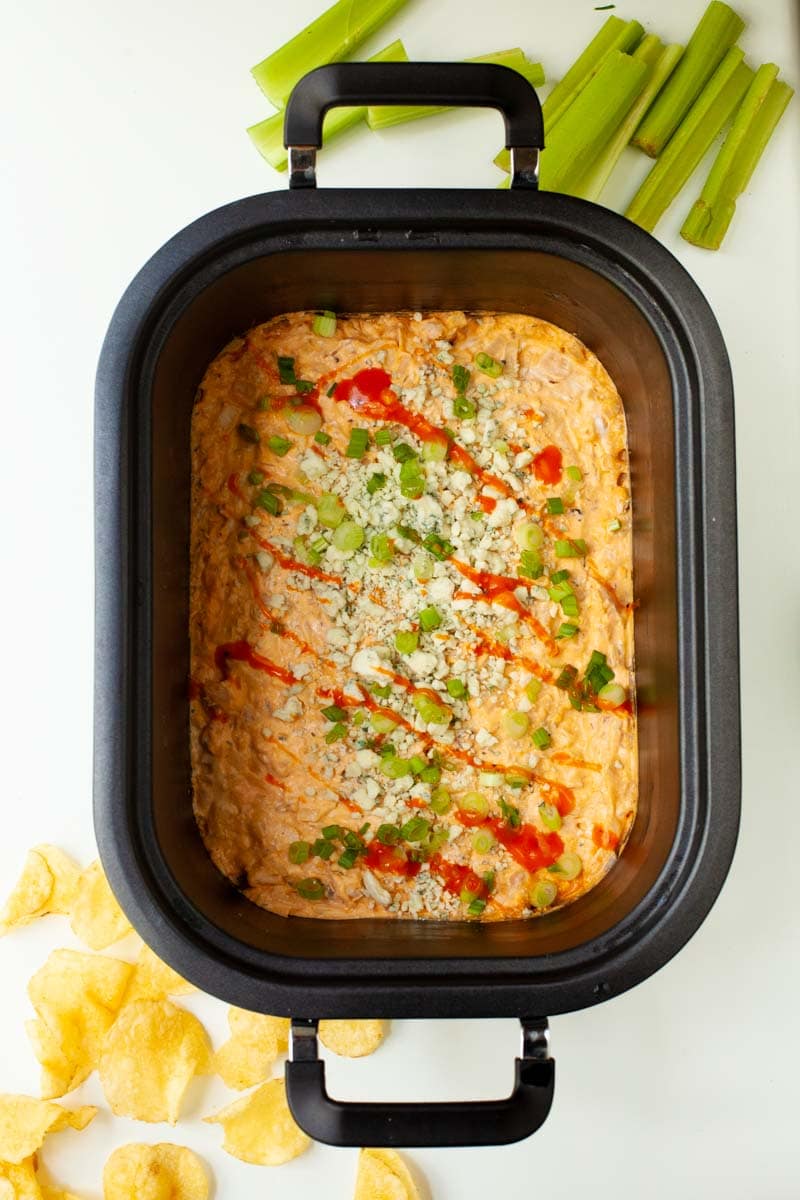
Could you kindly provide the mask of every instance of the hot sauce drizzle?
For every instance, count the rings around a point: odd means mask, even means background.
[[[386,845],[374,838],[369,844],[362,860],[363,864],[370,870],[397,874],[405,877],[412,878],[419,874],[422,864],[418,861],[406,857],[404,851],[397,846]]]
[[[516,828],[510,825],[501,816],[478,816],[477,814],[458,810],[457,817],[460,823],[469,827],[479,826],[492,832],[495,838],[521,866],[532,873],[551,865],[564,852],[564,845],[557,833],[540,831],[530,824],[522,824]]]
[[[445,890],[459,897],[464,889],[473,897],[479,899],[487,899],[490,893],[489,885],[469,867],[443,859],[439,854],[434,854],[429,861],[429,865],[431,872],[439,877]]]
[[[434,425],[420,414],[413,412],[402,404],[391,386],[392,380],[390,374],[381,368],[364,368],[351,378],[339,380],[334,395],[334,400],[348,404],[355,411],[373,419],[402,424],[423,441],[448,441],[450,461],[459,466],[481,480],[483,484],[491,487],[525,507],[524,501],[499,477],[481,467],[469,452],[452,440],[444,429]]]
[[[340,576],[325,572],[314,566],[302,563],[291,557],[273,543],[259,536],[251,531],[251,535],[260,546],[269,552],[284,569],[293,571],[321,581],[341,584],[342,580]]]
[[[592,833],[592,842],[599,848],[615,851],[619,843],[619,837],[611,831],[605,830],[598,825],[595,825]]]
[[[517,613],[533,630],[554,658],[560,651],[557,643],[538,619],[519,601],[514,593],[514,589],[519,586],[531,586],[524,579],[502,576],[480,571],[451,557],[450,560],[460,573],[478,587],[486,600],[499,605]]]
[[[532,465],[535,477],[541,482],[547,484],[558,484],[562,477],[562,452],[554,445],[548,445],[534,457]]]
[[[565,752],[560,751],[552,753],[549,757],[550,761],[582,769],[600,773],[603,767],[599,764],[575,758]]]
[[[288,685],[295,684],[296,680],[292,672],[278,665],[254,651],[248,642],[244,640],[219,645],[215,652],[215,664],[225,680],[229,677],[229,660],[246,662],[250,666],[280,680]]]

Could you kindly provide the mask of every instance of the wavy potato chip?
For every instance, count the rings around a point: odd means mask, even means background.
[[[319,1038],[326,1047],[338,1055],[349,1057],[359,1057],[366,1056],[376,1051],[384,1039],[386,1030],[385,1022],[377,1019],[363,1020],[320,1020],[319,1025]]]
[[[354,1200],[419,1200],[419,1192],[409,1171],[403,1160],[395,1151],[388,1149],[362,1149],[359,1156]]]
[[[228,1153],[242,1161],[258,1165],[276,1166],[287,1162],[303,1153],[311,1143],[311,1139],[298,1127],[289,1111],[283,1079],[274,1079],[264,1084],[211,1117],[205,1118],[208,1123],[220,1124],[224,1130],[223,1147]]]
[[[134,967],[134,972],[125,999],[125,1003],[140,999],[155,1000],[165,999],[171,996],[190,994],[197,990],[195,986],[187,981],[158,957],[147,945],[143,944]]]
[[[278,1018],[233,1007],[228,1011],[228,1021],[232,1036],[216,1053],[213,1060],[213,1069],[228,1087],[238,1090],[244,1090],[266,1080],[277,1057],[287,1051],[290,1022],[288,1018]]]
[[[69,914],[76,896],[80,870],[73,860],[57,847],[47,844],[40,844],[29,851],[21,874],[0,915],[0,937],[14,928],[28,924],[42,916],[50,913]]]
[[[190,1149],[170,1143],[148,1144],[129,1143],[120,1147],[112,1153],[105,1165],[103,1176],[104,1200],[207,1200],[209,1193],[208,1176],[202,1160]]]
[[[26,1027],[35,1054],[43,1067],[41,1089],[43,1098],[48,1100],[62,1096],[76,1087],[98,1066],[104,1041],[122,1003],[132,971],[131,965],[114,958],[70,950],[55,950],[29,982],[28,993],[37,1015]]]
[[[47,1134],[71,1127],[77,1130],[83,1130],[96,1115],[97,1109],[92,1106],[84,1106],[70,1111],[52,1102],[23,1095],[3,1093],[0,1097],[0,1160],[17,1165],[40,1150]]]
[[[100,861],[96,860],[81,873],[71,915],[71,928],[78,938],[91,948],[99,951],[107,948],[131,932],[132,927],[119,905],[104,873]]]
[[[18,1164],[7,1163],[0,1160],[0,1200],[41,1200],[42,1194],[36,1175],[34,1159],[31,1157]]]
[[[137,1000],[125,1004],[105,1040],[99,1064],[100,1082],[113,1113],[144,1121],[176,1123],[184,1095],[193,1077],[208,1070],[211,1056],[209,1041],[201,1023],[194,1015],[165,1000]]]

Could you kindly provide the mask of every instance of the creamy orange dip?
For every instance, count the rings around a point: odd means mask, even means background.
[[[602,365],[577,339],[551,324],[519,314],[444,312],[319,317],[303,311],[275,318],[228,345],[208,368],[198,394],[192,422],[191,657],[191,739],[195,816],[213,862],[254,902],[281,915],[489,920],[534,916],[574,900],[596,884],[617,859],[634,820],[637,798],[630,510],[625,417],[620,397]]]

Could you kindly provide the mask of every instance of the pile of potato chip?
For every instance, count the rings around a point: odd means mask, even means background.
[[[197,990],[143,944],[134,963],[101,953],[133,931],[112,892],[98,860],[83,871],[58,847],[44,844],[30,850],[20,877],[0,916],[0,936],[50,913],[68,916],[74,933],[94,953],[56,949],[29,982],[28,992],[35,1014],[25,1027],[41,1069],[41,1098],[0,1094],[0,1200],[80,1200],[50,1181],[39,1153],[48,1135],[67,1128],[82,1131],[97,1115],[95,1106],[65,1108],[55,1102],[84,1082],[96,1070],[111,1113],[148,1122],[177,1123],[188,1087],[197,1076],[215,1074],[232,1090],[248,1092],[205,1120],[222,1127],[223,1149],[243,1162],[274,1167],[301,1155],[312,1143],[292,1119],[282,1077],[270,1078],[278,1058],[288,1050],[289,1020],[230,1007],[228,1014],[230,1037],[215,1053],[200,1020],[173,1000]],[[207,1200],[210,1190],[207,1168],[192,1150],[175,1144],[130,1144],[117,1148],[107,1160],[103,1175],[104,1200]],[[406,1164],[393,1150],[364,1149],[360,1152],[354,1200],[419,1200],[419,1193]],[[325,1047],[342,1056],[359,1057],[375,1052],[387,1032],[383,1020],[321,1020],[318,1034]]]

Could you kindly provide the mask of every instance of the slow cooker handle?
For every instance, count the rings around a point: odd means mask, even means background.
[[[431,1103],[342,1102],[329,1097],[325,1083],[325,1067],[318,1054],[316,1020],[292,1020],[291,1047],[285,1074],[288,1105],[297,1123],[314,1140],[338,1146],[415,1147],[473,1146],[510,1144],[528,1137],[542,1125],[549,1114],[554,1092],[555,1061],[550,1057],[547,1019],[522,1020],[522,1055],[515,1060],[515,1086],[510,1096],[502,1100]]]
[[[285,110],[284,143],[289,151],[290,188],[316,187],[316,150],[321,149],[324,115],[333,107],[375,104],[491,107],[501,111],[505,124],[505,144],[511,153],[511,188],[537,188],[539,153],[544,147],[544,127],[540,102],[533,86],[519,73],[508,67],[489,63],[405,62],[397,63],[340,63],[319,67],[301,78],[291,93]]]

